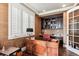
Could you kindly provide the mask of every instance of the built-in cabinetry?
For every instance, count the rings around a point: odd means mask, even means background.
[[[50,18],[42,18],[42,29],[63,29],[63,16],[60,16],[56,17],[50,16],[53,18],[48,17]]]
[[[68,20],[68,25],[67,23],[68,31],[67,29],[68,33],[68,38],[67,43],[68,47],[67,45],[68,49],[69,49],[74,52],[78,54],[79,54],[79,6],[76,7],[72,9],[67,12]]]
[[[34,24],[35,20],[34,17],[35,19],[35,14],[31,11],[25,7],[21,4],[9,4],[8,15],[9,13],[8,18],[9,18],[8,21],[8,26],[9,24],[8,29],[8,34],[9,32],[8,37],[8,39],[15,39],[16,38],[28,36],[26,30],[28,28],[33,28],[33,35],[35,30],[34,27],[35,29],[35,24],[34,26],[35,22]]]

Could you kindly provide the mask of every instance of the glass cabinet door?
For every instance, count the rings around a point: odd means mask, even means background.
[[[69,46],[74,47],[73,44],[73,36],[69,36]]]
[[[74,11],[74,48],[78,50],[79,50],[79,9],[78,9]]]
[[[69,14],[69,23],[73,23],[73,12],[72,12],[70,13]]]
[[[74,21],[74,36],[79,36],[79,23],[77,23],[77,20],[76,22],[74,18],[75,23]]]
[[[79,44],[78,43],[74,43],[74,48],[78,50],[79,50]]]
[[[74,48],[74,45],[72,44],[75,44],[71,41],[69,41],[69,46]]]
[[[69,41],[73,41],[73,36],[69,36]]]
[[[69,19],[73,17],[73,12],[72,12],[70,13],[69,14]]]
[[[71,23],[72,25],[73,21],[73,18],[71,18],[70,20],[69,18],[69,23]]]
[[[69,33],[69,37],[68,35],[69,39],[69,46],[74,47],[73,43],[74,45],[73,41],[73,37],[74,39],[73,35],[74,31],[73,28],[74,30],[73,23],[74,25],[73,20],[73,12],[69,13],[69,31],[68,29]]]
[[[79,22],[79,16],[75,17],[74,18],[74,23]]]
[[[72,30],[73,28],[73,24],[69,24],[69,30]]]
[[[74,36],[79,36],[79,30],[74,30]]]
[[[73,35],[73,30],[69,30],[69,35]]]
[[[75,23],[74,25],[74,29],[79,30],[79,23]]]
[[[79,37],[74,37],[74,42],[79,43]]]
[[[78,16],[79,14],[79,9],[78,9],[74,11],[74,17]]]

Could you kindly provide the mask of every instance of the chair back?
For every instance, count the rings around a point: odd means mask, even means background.
[[[50,35],[48,34],[43,34],[43,39],[46,40],[50,40]]]

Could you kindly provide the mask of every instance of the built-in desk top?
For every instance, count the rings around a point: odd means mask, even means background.
[[[7,55],[9,55],[15,52],[21,48],[14,47],[10,47],[4,51],[0,50],[0,53]]]

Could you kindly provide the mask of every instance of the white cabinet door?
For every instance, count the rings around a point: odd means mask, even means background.
[[[17,29],[17,37],[21,37],[22,30],[21,26],[22,28],[22,13],[21,9],[17,8],[18,12],[17,10],[17,25],[16,23]]]
[[[34,28],[34,18],[31,14],[30,17],[30,28]]]
[[[23,20],[22,18],[23,24],[23,28],[22,26],[23,30],[22,29],[23,33],[23,36],[27,36],[27,34],[26,30],[28,27],[28,22],[29,24],[28,19],[29,21],[28,17],[28,13],[24,11],[23,12]]]
[[[13,39],[19,37],[21,34],[21,9],[18,8],[12,5],[10,5],[9,10],[9,39]]]
[[[29,15],[29,27],[32,28],[33,28],[33,35],[35,31],[35,22],[34,15]]]
[[[23,36],[28,36],[28,34],[26,30],[28,29],[26,28],[33,28],[33,31],[36,31],[34,30],[35,26],[34,23],[35,25],[34,21],[35,22],[34,20],[34,16],[27,13],[28,12],[23,11]],[[34,32],[33,33],[34,35]]]
[[[17,8],[16,8],[12,6],[11,15],[11,32],[12,36],[18,35],[17,34],[17,10],[18,12]]]

